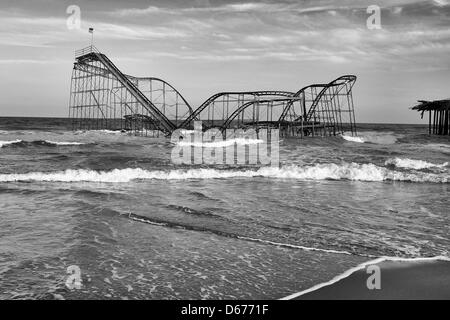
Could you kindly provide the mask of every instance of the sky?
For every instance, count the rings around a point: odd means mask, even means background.
[[[275,90],[296,91],[311,83],[325,83],[345,74],[353,74],[359,77],[353,89],[357,122],[388,123],[425,123],[418,113],[409,109],[419,99],[444,99],[450,97],[450,0],[407,1],[403,0],[358,0],[260,1],[254,0],[242,1],[214,0],[136,1],[98,0],[90,1],[32,0],[1,0],[0,8],[0,116],[38,116],[67,117],[71,72],[74,60],[74,51],[90,44],[89,26],[94,28],[94,44],[114,62],[124,73],[137,76],[152,76],[164,79],[177,88],[194,107],[213,94],[220,91]],[[370,5],[378,6],[380,10],[379,28],[367,28],[374,23],[373,11],[367,10]],[[74,5],[80,8],[80,23],[77,29],[76,16],[68,7]]]

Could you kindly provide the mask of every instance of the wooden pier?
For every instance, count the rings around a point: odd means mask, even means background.
[[[430,101],[418,100],[419,104],[411,108],[420,112],[423,119],[425,112],[428,112],[429,126],[429,134],[442,135],[450,135],[450,98],[445,100],[440,100]]]

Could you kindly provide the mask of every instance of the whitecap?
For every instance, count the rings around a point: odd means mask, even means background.
[[[449,163],[447,162],[440,164],[436,164],[429,162],[421,160],[417,160],[406,158],[394,158],[386,160],[385,165],[392,165],[399,168],[412,169],[418,170],[422,169],[437,168],[442,168],[448,166]]]
[[[361,137],[354,136],[342,135],[341,137],[345,140],[347,141],[359,143],[363,143],[365,142],[363,138]]]

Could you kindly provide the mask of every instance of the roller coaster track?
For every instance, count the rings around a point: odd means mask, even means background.
[[[187,110],[185,112],[181,117],[184,118],[189,116],[194,112],[192,107],[180,92],[168,82],[162,79],[154,77],[139,77],[127,75],[127,77],[131,79],[136,80],[139,82],[147,82],[152,83],[157,82],[162,84],[162,90],[166,90],[167,87],[174,92],[177,98],[181,99],[181,102],[185,105]]]
[[[335,97],[344,87],[347,88],[347,91],[350,92],[357,78],[356,76],[352,75],[344,75],[332,81],[325,86],[320,92],[316,98],[314,102],[310,108],[306,116],[307,121],[311,119],[316,108],[318,104],[321,100],[325,93],[332,88],[336,87],[336,91],[331,95],[331,99]]]
[[[130,92],[147,111],[160,123],[161,130],[167,133],[171,133],[176,127],[175,126],[150,100],[131,82],[129,78],[120,71],[109,59],[106,55],[99,53],[94,53],[97,58],[109,69],[112,73]]]
[[[177,127],[137,88],[130,78],[130,77],[121,72],[107,56],[99,52],[92,45],[89,51],[77,57],[77,61],[81,63],[86,60],[91,61],[99,61],[106,69],[109,72],[120,82],[137,101],[156,121],[158,123],[159,129],[169,135]]]
[[[286,98],[264,99],[256,101],[250,101],[241,105],[238,109],[233,112],[231,116],[227,119],[221,127],[221,131],[223,131],[230,127],[231,124],[236,117],[246,109],[256,104],[259,105],[278,103],[290,103],[294,100],[297,100],[296,97],[290,97]],[[266,124],[271,123],[280,123],[280,119],[278,119],[274,121],[261,121]]]
[[[141,77],[131,76],[127,75],[127,77],[136,79],[140,80],[153,81],[157,81],[162,83],[167,86],[179,95],[184,103],[188,106],[191,112],[193,112],[193,110],[189,103],[187,101],[178,90],[169,83],[166,81],[162,79],[154,77]]]
[[[112,61],[104,54],[99,52],[93,45],[76,52],[75,56],[76,60],[72,75],[69,115],[74,121],[76,129],[89,129],[134,130],[136,134],[144,130],[156,130],[168,135],[178,128],[192,129],[194,120],[203,120],[205,128],[214,127],[224,130],[230,127],[249,126],[291,127],[300,122],[302,126],[315,125],[325,127],[334,126],[333,133],[343,130],[342,112],[348,112],[351,131],[356,133],[353,105],[352,89],[357,77],[352,75],[344,75],[328,83],[308,85],[296,92],[274,90],[256,91],[238,91],[220,92],[209,97],[195,110],[177,89],[164,80],[154,77],[137,77],[122,73]]]
[[[189,127],[194,120],[198,120],[199,115],[203,111],[213,103],[220,99],[218,98],[232,95],[251,96],[253,101],[259,97],[268,96],[283,96],[288,97],[294,95],[294,93],[285,91],[249,91],[245,92],[221,92],[213,95],[206,100],[178,127],[183,128]]]
[[[322,88],[327,86],[327,84],[314,84],[304,87],[292,95],[293,98],[303,97],[302,106],[302,112],[303,114],[299,116],[296,120],[300,119],[300,117],[305,117],[306,113],[306,104],[305,100],[306,100],[304,97],[307,90],[310,89],[318,88]],[[293,99],[289,102],[288,102],[281,115],[279,119],[279,121],[286,121],[286,118],[287,114],[291,108],[294,101],[296,101],[297,100]]]
[[[134,82],[137,81],[147,81],[152,82],[150,81],[160,82],[169,88],[179,96],[182,101],[187,107],[189,110],[189,114],[193,114],[193,110],[191,106],[179,91],[169,83],[162,79],[154,77],[141,77],[133,76],[126,74],[124,74],[127,78]],[[74,66],[75,69],[84,71],[89,74],[94,75],[103,74],[105,77],[112,73],[107,69],[98,67],[93,65],[79,63]],[[80,61],[81,61],[82,57],[79,57]]]

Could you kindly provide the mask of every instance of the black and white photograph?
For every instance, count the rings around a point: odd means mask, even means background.
[[[93,0],[0,0],[0,300],[147,300],[167,301],[168,318],[274,318],[284,306],[301,306],[301,300],[450,300],[450,0],[247,0]]]

